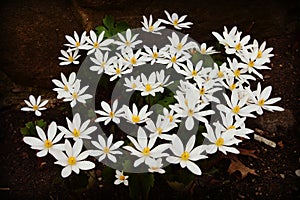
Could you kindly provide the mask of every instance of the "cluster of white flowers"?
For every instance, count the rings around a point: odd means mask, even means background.
[[[67,118],[68,128],[50,123],[47,137],[41,128],[36,127],[40,139],[33,137],[24,137],[24,141],[34,149],[40,150],[36,156],[45,156],[49,151],[57,160],[55,164],[63,165],[62,176],[67,178],[72,172],[79,173],[79,169],[86,170],[94,168],[96,164],[85,160],[88,156],[99,156],[99,162],[107,159],[114,163],[118,162],[116,155],[123,155],[122,151],[126,150],[136,158],[133,162],[133,166],[137,167],[143,164],[149,167],[149,172],[165,173],[162,167],[167,165],[167,163],[178,164],[183,168],[187,167],[194,174],[201,175],[201,170],[195,162],[201,159],[207,158],[206,154],[212,154],[219,150],[223,153],[240,153],[236,147],[241,142],[241,138],[250,139],[247,135],[253,131],[245,126],[246,117],[255,117],[255,114],[261,115],[263,110],[274,111],[283,111],[281,107],[271,105],[281,100],[278,98],[270,98],[272,86],[262,89],[259,82],[255,91],[250,89],[250,80],[256,80],[256,76],[262,79],[261,69],[271,69],[265,65],[270,62],[272,48],[265,48],[265,41],[260,47],[256,40],[249,44],[250,36],[241,37],[243,32],[238,32],[236,26],[228,32],[226,26],[222,36],[217,32],[212,33],[225,48],[226,54],[235,55],[237,58],[229,59],[220,65],[215,63],[211,66],[204,66],[203,60],[199,60],[195,63],[191,59],[196,52],[205,55],[220,53],[204,43],[200,45],[188,40],[188,34],[181,38],[174,32],[165,39],[170,42],[159,50],[155,44],[151,47],[143,45],[143,49],[134,50],[137,45],[141,45],[143,41],[138,39],[139,34],[133,34],[129,28],[124,35],[118,33],[119,40],[109,39],[104,39],[104,31],[98,37],[92,29],[87,37],[86,32],[82,33],[81,38],[74,31],[74,38],[66,35],[68,51],[62,51],[61,65],[72,64],[78,64],[79,50],[88,50],[87,55],[91,55],[90,59],[94,63],[89,69],[99,74],[104,73],[110,76],[110,81],[113,81],[125,74],[129,74],[138,66],[148,63],[152,65],[156,63],[165,65],[166,69],[171,68],[186,78],[180,82],[174,98],[178,102],[163,109],[163,113],[153,117],[153,112],[148,110],[149,105],[145,105],[139,109],[134,102],[132,108],[126,105],[118,106],[118,98],[110,103],[104,101],[100,102],[102,109],[94,112],[100,116],[94,121],[107,125],[112,122],[119,124],[122,117],[127,122],[139,126],[137,133],[137,139],[131,136],[126,136],[132,145],[122,146],[125,141],[117,141],[113,144],[113,138],[119,137],[112,133],[106,141],[104,136],[99,134],[96,141],[91,141],[95,149],[81,152],[83,147],[83,140],[91,140],[90,134],[97,130],[96,126],[89,126],[90,120],[81,123],[81,118],[78,113],[74,115],[73,122]],[[142,96],[153,95],[164,92],[164,88],[173,83],[170,79],[170,75],[165,76],[165,70],[152,72],[148,77],[142,73],[135,77],[125,78],[124,83],[127,92],[134,91],[140,91]],[[76,79],[76,75],[73,71],[68,80],[62,72],[60,80],[52,80],[57,87],[53,89],[58,93],[57,98],[66,101],[71,101],[71,107],[76,106],[76,101],[83,103],[92,96],[88,94],[84,94],[88,86],[80,88],[80,80]],[[192,22],[184,22],[186,15],[179,18],[176,13],[170,14],[165,10],[168,20],[159,19],[153,23],[153,18],[151,14],[149,20],[143,15],[143,31],[155,34],[162,34],[158,31],[166,28],[160,24],[173,25],[175,29],[189,28]],[[201,122],[206,126],[206,132],[202,134],[209,142],[195,147],[196,136],[191,134],[185,146],[178,134],[172,134],[171,130],[177,127],[183,120],[187,133]],[[40,103],[40,96],[37,101],[30,95],[30,102],[24,101],[31,108],[21,108],[25,111],[35,111],[38,116],[40,111],[47,102]],[[123,183],[128,186],[127,176],[123,175],[123,171],[116,171],[116,184]],[[212,127],[208,122],[207,117],[216,113],[221,116],[221,121],[214,122]],[[224,88],[228,91],[223,94],[225,100],[225,105],[214,94]],[[110,44],[116,45],[116,55],[110,55]],[[218,104],[216,111],[208,109],[212,102]],[[66,142],[59,144],[58,142],[64,137]],[[68,139],[73,138],[73,146]],[[61,132],[56,134],[58,128]]]

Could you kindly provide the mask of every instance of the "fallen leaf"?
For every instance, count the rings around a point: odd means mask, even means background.
[[[245,178],[248,174],[248,173],[259,176],[258,175],[255,171],[254,169],[251,169],[246,166],[240,161],[235,157],[235,159],[232,155],[230,158],[230,160],[231,162],[229,167],[228,170],[227,170],[230,175],[237,171],[239,171],[241,174],[241,179]]]
[[[252,150],[240,148],[237,149],[239,150],[241,155],[249,156],[253,158],[261,160],[261,158],[260,158],[254,154],[256,150]]]

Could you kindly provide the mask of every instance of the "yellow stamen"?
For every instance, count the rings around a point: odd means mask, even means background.
[[[132,57],[130,61],[132,65],[133,64],[136,64],[137,63],[137,59],[134,57]]]
[[[172,122],[174,119],[175,118],[171,115],[168,116],[170,122]]]
[[[262,51],[259,50],[257,56],[257,58],[261,58],[262,56]]]
[[[33,109],[34,111],[38,110],[39,106],[38,108],[38,105],[33,105]]]
[[[154,26],[149,26],[148,30],[151,32],[154,31]]]
[[[265,101],[266,100],[262,99],[258,101],[258,105],[261,106],[263,106],[265,102]]]
[[[206,49],[204,48],[203,47],[200,51],[201,54],[206,54]]]
[[[171,62],[174,63],[175,63],[177,59],[176,56],[174,56],[171,58]]]
[[[179,50],[181,50],[183,46],[182,43],[178,43],[177,48]]]
[[[239,77],[240,75],[240,70],[238,69],[234,71],[234,75],[235,77]]]
[[[75,91],[72,95],[73,99],[77,99],[78,97],[78,95]]]
[[[116,74],[120,74],[121,72],[121,70],[118,66],[116,69]]]
[[[79,47],[80,46],[80,42],[78,41],[76,41],[76,47]]]
[[[240,107],[238,105],[236,106],[232,109],[232,112],[236,114],[239,113],[240,109]]]
[[[162,134],[162,128],[160,126],[158,129],[157,127],[157,132],[160,134]]]
[[[125,43],[126,46],[130,46],[131,42],[127,40]]]
[[[158,53],[157,52],[153,52],[152,58],[153,57],[155,59],[159,58],[158,57]]]
[[[66,85],[64,85],[64,89],[63,87],[64,91],[69,91],[68,86]]]
[[[95,50],[96,49],[99,47],[99,43],[97,42],[95,42],[93,46],[94,46]]]
[[[77,130],[75,127],[72,133],[74,136],[75,137],[79,137],[80,135],[80,130]]]
[[[124,181],[125,180],[125,176],[124,175],[120,175],[119,180]]]
[[[107,147],[105,147],[104,146],[103,151],[105,154],[109,154],[110,153],[110,149]]]
[[[134,89],[138,86],[134,83],[132,83],[132,87],[131,85],[132,89]]]
[[[216,142],[215,141],[216,146],[220,147],[221,146],[224,144],[224,139],[222,138],[218,138]]]
[[[228,129],[226,130],[235,129],[237,128],[233,125],[231,125],[226,128]]]
[[[181,155],[181,159],[185,161],[189,160],[190,155],[189,152],[184,151]]]
[[[235,47],[235,48],[237,51],[241,50],[241,44],[239,42]]]
[[[199,91],[200,95],[204,95],[205,94],[205,90],[203,86]]]
[[[193,77],[197,76],[197,74],[198,74],[196,70],[193,70],[191,74],[192,74]]]
[[[46,140],[44,143],[44,146],[47,148],[51,148],[53,145],[51,141],[50,140]]]
[[[104,68],[106,64],[106,62],[102,62],[100,66],[102,68]]]
[[[76,158],[72,156],[68,158],[68,164],[71,165],[75,165],[76,163]]]
[[[231,91],[235,89],[236,88],[236,84],[232,84],[231,86],[230,84],[230,89]]]
[[[249,67],[253,67],[254,65],[254,61],[251,60],[248,64]]]
[[[140,117],[136,115],[132,115],[132,122],[136,123],[140,122]]]
[[[222,71],[218,71],[217,75],[218,75],[219,78],[222,78],[224,75]]]
[[[142,152],[144,156],[149,156],[150,152],[150,149],[147,147],[145,147]]]
[[[173,25],[176,26],[178,25],[178,19],[176,19],[173,21]]]
[[[74,60],[75,59],[71,56],[69,56],[68,60],[69,62],[73,62]]]
[[[193,116],[194,112],[192,109],[189,109],[188,112],[188,116]]]
[[[113,118],[115,116],[114,112],[111,111],[109,114],[110,118]]]
[[[150,84],[146,84],[145,86],[145,90],[148,92],[152,90],[152,88]]]

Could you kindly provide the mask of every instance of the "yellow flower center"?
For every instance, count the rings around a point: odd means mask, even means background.
[[[79,137],[80,135],[80,131],[75,128],[74,129],[72,133],[74,136],[75,137]]]
[[[184,99],[186,100],[184,102],[187,107],[188,105],[188,99]]]
[[[248,64],[249,67],[253,67],[254,65],[254,61],[251,60]]]
[[[106,62],[102,62],[100,66],[102,68],[104,68],[106,64]]]
[[[196,70],[193,70],[191,74],[192,74],[193,77],[197,76],[197,74],[198,74]]]
[[[125,43],[126,46],[130,46],[131,42],[127,40]]]
[[[192,109],[189,109],[188,112],[188,116],[193,116],[194,112]]]
[[[137,60],[135,57],[132,57],[130,61],[132,65],[133,64],[136,64]]]
[[[152,90],[152,88],[150,84],[146,84],[145,86],[145,90],[148,92]]]
[[[71,165],[75,165],[76,163],[76,158],[72,156],[68,158],[68,164]]]
[[[137,86],[135,83],[132,83],[132,89],[135,89]]]
[[[148,30],[151,32],[154,31],[154,26],[150,25],[152,26],[149,26]]]
[[[258,101],[258,105],[261,106],[263,106],[265,102],[265,101],[266,100],[262,99]]]
[[[171,62],[174,63],[175,63],[177,59],[176,56],[174,56],[171,58]]]
[[[205,90],[203,86],[199,91],[200,95],[204,95],[205,94]]]
[[[170,122],[172,122],[174,119],[175,118],[171,115],[168,116]]]
[[[206,54],[206,49],[204,48],[203,47],[200,51],[201,54]]]
[[[239,77],[240,75],[240,70],[238,69],[234,71],[234,75],[235,77]]]
[[[261,58],[262,56],[262,51],[259,50],[257,56],[257,58]]]
[[[235,89],[236,88],[236,84],[232,84],[231,86],[230,84],[230,89],[231,91]]]
[[[105,147],[104,146],[103,151],[105,154],[109,154],[110,150],[108,147]]]
[[[67,91],[65,92],[69,91],[67,84],[66,86],[65,84],[63,88],[65,90],[63,91]]]
[[[149,156],[150,152],[150,149],[147,147],[145,147],[142,152],[144,156]]]
[[[116,74],[120,74],[121,72],[121,70],[118,66],[115,71],[116,71]]]
[[[77,99],[78,97],[78,95],[75,91],[72,95],[73,99]]]
[[[33,107],[32,107],[34,111],[38,110],[39,106],[38,108],[38,105],[33,105]]]
[[[159,167],[154,167],[154,166],[150,168],[154,171],[155,171],[159,169]]]
[[[226,128],[228,129],[226,130],[235,129],[237,128],[233,125],[231,125]]]
[[[181,50],[183,46],[182,43],[178,43],[177,48],[179,50]]]
[[[221,146],[224,144],[224,139],[222,138],[218,138],[216,142],[215,141],[216,146],[220,147]]]
[[[185,161],[189,160],[190,156],[189,152],[184,151],[181,155],[181,159]]]
[[[124,181],[125,180],[125,176],[124,175],[120,175],[119,178],[119,180]]]
[[[99,47],[99,43],[97,42],[95,42],[93,46],[94,46],[95,49]]]
[[[238,105],[236,106],[232,109],[232,112],[236,114],[239,113],[240,109],[240,107]]]
[[[222,78],[224,75],[222,71],[218,71],[217,75],[218,75],[219,78]]]
[[[152,58],[153,57],[155,59],[159,58],[158,57],[158,53],[157,52],[153,52]]]
[[[241,50],[241,44],[239,42],[235,47],[235,48],[237,51]]]
[[[114,112],[111,111],[109,114],[110,119],[111,118],[114,118],[115,115]]]
[[[162,134],[162,128],[160,126],[158,129],[157,127],[157,132],[160,134]]]
[[[136,115],[132,115],[132,122],[136,123],[140,122],[140,117]]]
[[[73,62],[74,60],[75,59],[71,56],[69,56],[68,60],[69,62]]]
[[[46,140],[44,143],[44,146],[47,148],[51,148],[53,145],[51,141],[50,140]]]
[[[75,43],[76,47],[78,47],[80,46],[80,42],[78,41],[76,41],[76,45]]]
[[[176,26],[178,25],[178,19],[176,19],[173,21],[173,25]]]

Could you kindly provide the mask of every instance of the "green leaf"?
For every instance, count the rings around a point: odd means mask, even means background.
[[[103,24],[106,26],[109,31],[113,30],[114,28],[115,21],[113,17],[110,15],[106,15],[103,20]]]
[[[151,173],[143,174],[137,173],[139,174],[131,174],[129,177],[129,183],[130,197],[133,199],[147,199],[150,190],[154,185],[154,175]]]
[[[114,34],[119,33],[125,31],[129,28],[129,26],[126,22],[122,21],[120,23],[119,21],[116,25],[116,28],[115,29],[116,33]]]
[[[105,32],[104,37],[105,38],[111,37],[111,36],[108,30],[103,26],[98,26],[94,29],[96,29],[96,34],[99,35],[104,31]]]
[[[20,128],[20,131],[23,136],[32,136],[36,137],[37,136],[36,127],[37,126],[38,126],[44,130],[46,129],[47,125],[47,124],[42,118],[41,120],[37,120],[33,122],[31,121],[26,123],[25,126],[25,127]]]

